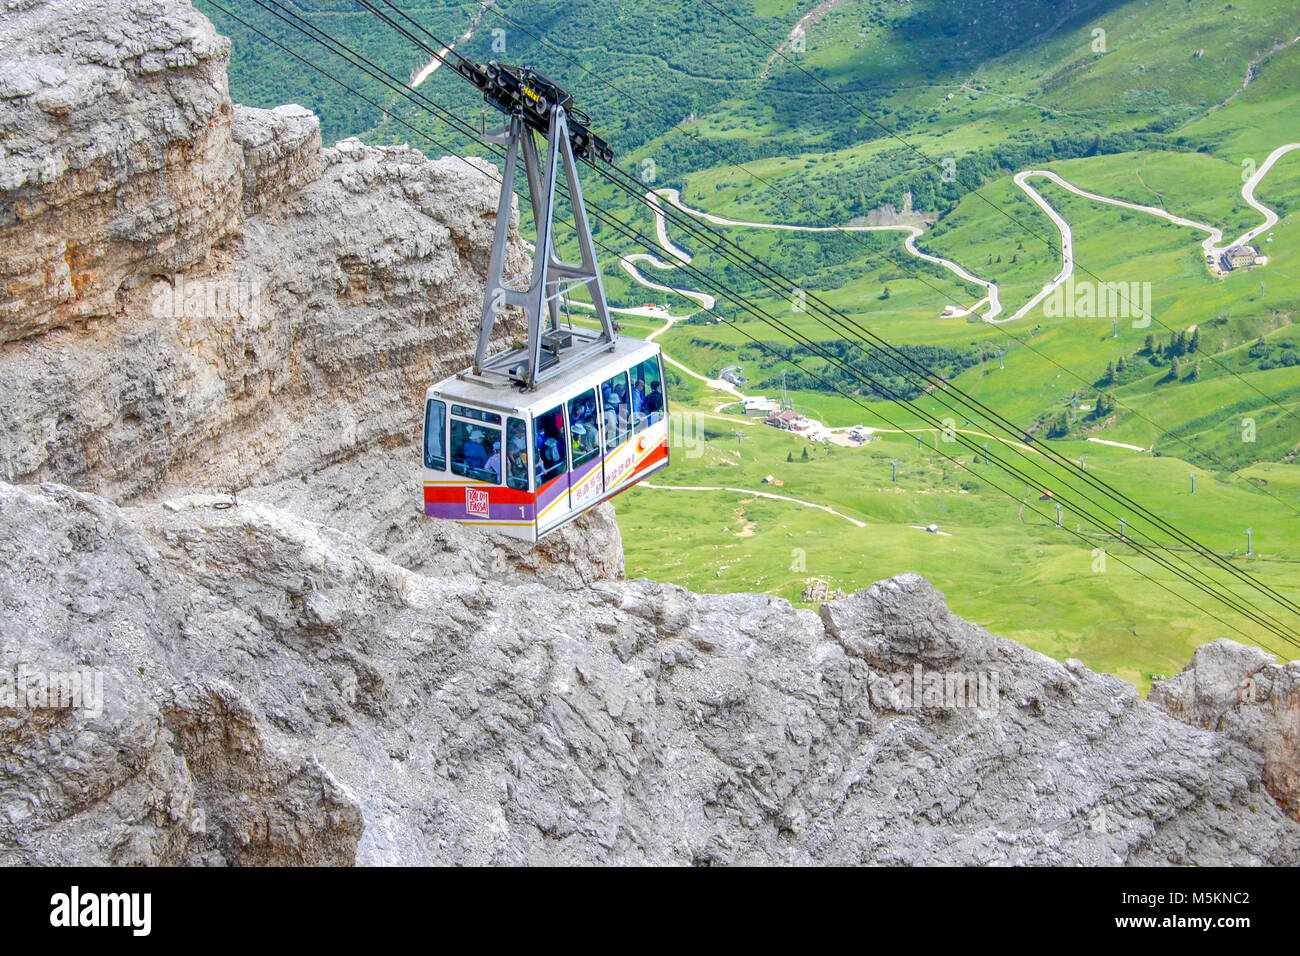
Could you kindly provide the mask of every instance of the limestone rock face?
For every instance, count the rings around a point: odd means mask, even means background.
[[[119,313],[118,296],[152,273],[169,274],[203,260],[211,244],[238,222],[242,163],[238,146],[232,140],[226,71],[230,46],[195,9],[177,0],[115,0],[111,3],[33,0],[8,6],[0,22],[0,143],[0,344]]]
[[[127,299],[124,313],[91,328],[63,329],[13,344],[0,355],[0,402],[25,413],[0,422],[1,467],[16,478],[57,479],[125,499],[174,487],[224,488],[304,474],[373,449],[413,446],[420,432],[424,388],[469,362],[495,214],[496,185],[482,169],[457,159],[430,160],[404,147],[378,149],[348,141],[320,155],[321,177],[251,219],[190,270],[156,278]],[[257,165],[259,181],[293,182],[293,171],[275,177]]]
[[[1282,814],[1259,783],[1263,758],[1226,736],[1173,721],[1120,681],[1052,660],[952,617],[938,592],[914,574],[888,580],[813,613],[762,595],[698,595],[651,581],[605,580],[566,590],[508,559],[487,577],[465,566],[461,552],[426,553],[423,573],[406,570],[345,534],[260,502],[199,495],[125,509],[61,486],[0,486],[1,671],[16,664],[95,668],[104,674],[103,712],[9,708],[0,807],[0,862],[719,863],[1294,863],[1300,860],[1300,826]],[[905,686],[916,671],[986,675],[981,700],[928,702]]]
[[[194,672],[178,681],[167,660],[186,645],[186,616],[203,610],[171,585],[157,551],[116,506],[54,485],[34,497],[7,486],[0,493],[0,562],[7,570],[0,591],[8,612],[0,624],[0,678],[11,699],[1,694],[0,859],[38,864],[351,863],[362,828],[359,806],[312,757],[293,752],[266,732],[262,717],[232,686]],[[50,674],[100,674],[99,695],[84,694],[74,709],[29,696]],[[30,521],[25,541],[10,535],[8,521]],[[7,571],[22,573],[22,584]]]
[[[424,388],[469,363],[500,186],[490,163],[449,158],[431,160],[407,147],[370,148],[352,139],[322,151],[317,118],[297,106],[260,110],[230,104],[226,76],[230,43],[184,0],[30,0],[11,5],[0,24],[0,143],[0,406],[24,411],[0,420],[0,477],[26,481],[58,480],[124,500],[173,489],[242,487],[302,474],[373,451],[413,446],[419,436]],[[522,243],[512,241],[507,267],[520,272],[528,262]],[[499,333],[505,339],[518,334],[516,317],[506,314]]]
[[[281,199],[286,193],[301,188],[319,177],[321,169],[321,142],[319,121],[312,112],[296,105],[281,106],[269,111],[238,105],[234,105],[231,129],[232,137],[241,148],[244,162],[242,200],[244,216],[251,216]]]
[[[1215,730],[1250,747],[1264,758],[1263,783],[1289,816],[1300,820],[1300,660],[1281,666],[1271,654],[1225,639],[1200,647],[1182,672],[1169,680],[1153,684],[1148,699],[1176,718],[1194,726]]]

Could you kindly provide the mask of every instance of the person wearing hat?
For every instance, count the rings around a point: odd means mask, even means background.
[[[492,447],[492,455],[487,459],[485,467],[490,474],[492,483],[500,484],[501,478],[501,466],[500,441],[494,441]]]
[[[464,448],[464,459],[467,470],[472,474],[483,471],[488,458],[487,451],[483,444],[484,436],[482,429],[476,428],[471,428],[469,433],[468,440]]]

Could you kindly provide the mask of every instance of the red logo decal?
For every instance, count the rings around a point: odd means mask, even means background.
[[[484,489],[466,488],[466,511],[470,515],[489,517],[489,492]]]
[[[646,438],[642,437],[638,439],[636,447],[637,452],[640,453],[644,452],[645,448],[645,439]]]

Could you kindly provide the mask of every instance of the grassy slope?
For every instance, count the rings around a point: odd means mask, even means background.
[[[1288,155],[1256,193],[1284,216],[1267,246],[1269,269],[1215,280],[1199,262],[1201,233],[1074,196],[1042,180],[1031,181],[1074,226],[1079,266],[1102,279],[1152,282],[1155,320],[1149,330],[1124,327],[1114,340],[1109,319],[1052,321],[1038,312],[1003,330],[934,316],[946,301],[974,298],[955,281],[935,290],[912,278],[907,292],[875,248],[863,252],[854,281],[818,292],[890,340],[962,345],[989,340],[1008,348],[1007,369],[971,370],[957,382],[1013,420],[1027,422],[1080,390],[1091,403],[1107,361],[1139,351],[1147,330],[1159,338],[1199,322],[1215,354],[1202,360],[1200,382],[1162,383],[1164,368],[1116,390],[1122,412],[1095,435],[1147,445],[1183,424],[1194,429],[1159,443],[1165,458],[1072,441],[1058,447],[1089,458],[1090,468],[1217,550],[1241,552],[1245,526],[1269,527],[1268,559],[1252,559],[1251,571],[1276,587],[1295,579],[1300,481],[1293,465],[1249,461],[1285,458],[1296,447],[1299,370],[1251,371],[1244,353],[1257,334],[1278,342],[1295,334],[1287,325],[1300,294],[1293,259],[1300,235],[1286,228],[1300,198],[1300,162]],[[1094,574],[1090,548],[1047,528],[1026,529],[1017,504],[985,483],[972,494],[960,494],[960,469],[935,478],[935,454],[904,438],[852,450],[816,450],[810,463],[786,464],[782,451],[801,451],[801,441],[752,427],[743,464],[678,458],[667,482],[756,488],[768,472],[786,480],[781,492],[829,503],[872,524],[864,529],[799,506],[704,493],[639,491],[619,506],[629,544],[629,563],[701,589],[759,588],[794,598],[812,575],[849,589],[906,566],[938,581],[958,611],[1056,656],[1074,655],[1144,686],[1150,674],[1177,670],[1197,643],[1238,633],[1112,561],[1104,574]],[[1265,59],[1255,82],[1229,103],[1178,131],[1206,143],[1207,151],[1139,151],[1045,164],[1082,188],[1164,208],[1238,233],[1259,221],[1239,195],[1244,157],[1259,163],[1276,144],[1297,139],[1284,104],[1294,101],[1295,47]],[[1059,254],[1033,235],[1056,237],[1051,222],[1005,176],[963,199],[924,246],[1000,283],[1006,306],[1015,309],[1059,269]],[[686,199],[736,219],[773,213],[772,189],[756,186],[744,172],[726,165],[689,177]],[[727,327],[679,327],[662,339],[670,353],[705,370],[727,363],[743,338]],[[880,143],[828,154],[774,159],[747,167],[782,188],[780,176],[803,176],[818,166],[846,169]],[[798,395],[798,406],[835,424],[876,423],[865,408],[840,397]],[[899,494],[887,486],[891,456],[934,478]],[[1243,411],[1214,415],[1256,398],[1257,442],[1245,448],[1239,433]],[[975,147],[981,131],[963,120],[959,138],[935,136],[938,152]],[[1101,109],[1108,101],[1094,76],[1071,109]],[[954,537],[935,537],[907,526],[937,521]],[[761,234],[733,231],[746,247],[769,251]],[[808,318],[792,318],[802,332],[832,337]],[[793,547],[808,554],[807,572],[790,570]],[[1135,566],[1176,588],[1168,574],[1136,558]],[[754,377],[781,365],[757,358],[745,370]],[[664,542],[653,532],[670,527],[691,546]],[[711,351],[690,340],[709,336],[729,347]],[[889,418],[911,425],[915,416],[888,407]],[[1189,472],[1201,474],[1197,495],[1190,495]],[[885,284],[895,293],[887,303],[875,297]],[[761,301],[774,312],[784,303],[771,297]],[[1207,605],[1233,625],[1241,619]],[[730,511],[716,516],[720,496]],[[1285,406],[1281,412],[1255,389]]]

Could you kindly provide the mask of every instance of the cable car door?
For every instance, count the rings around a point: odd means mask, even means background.
[[[560,404],[538,415],[535,420],[535,438],[534,453],[536,484],[536,517],[538,529],[552,525],[569,511],[569,444],[564,405]]]
[[[571,448],[571,464],[569,480],[569,503],[572,511],[578,512],[597,502],[603,496],[604,486],[602,463],[602,448],[597,400],[598,390],[593,388],[580,393],[568,401]]]
[[[631,440],[632,430],[632,418],[628,372],[622,371],[607,380],[601,385],[601,407],[603,426],[604,453],[603,457],[604,485],[607,491],[611,490],[630,475],[634,466],[635,450]]]

